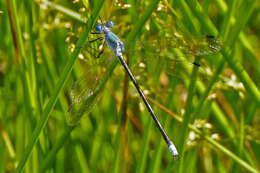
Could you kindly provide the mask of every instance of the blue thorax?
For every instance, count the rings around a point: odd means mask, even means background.
[[[116,55],[117,56],[121,56],[124,51],[124,46],[123,42],[109,29],[113,27],[113,22],[111,21],[107,21],[106,23],[99,25],[96,26],[96,31],[98,32],[102,32],[105,36],[105,40],[108,46],[111,50],[113,50]]]

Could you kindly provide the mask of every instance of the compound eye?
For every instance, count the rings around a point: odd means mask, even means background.
[[[110,20],[106,22],[106,26],[109,28],[112,28],[114,25],[114,23]]]
[[[101,25],[97,25],[96,28],[96,32],[101,32],[102,28],[101,29]]]

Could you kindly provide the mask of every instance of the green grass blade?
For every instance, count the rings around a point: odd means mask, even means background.
[[[65,14],[68,16],[69,16],[75,19],[84,23],[87,23],[88,19],[85,17],[81,15],[80,14],[73,11],[69,9],[64,7],[64,6],[59,5],[47,0],[42,0],[42,1],[37,3],[41,4],[41,3],[52,8]]]
[[[35,144],[38,139],[41,132],[46,124],[50,114],[54,106],[63,87],[68,77],[80,51],[80,46],[82,48],[84,44],[89,32],[90,32],[94,24],[98,17],[99,11],[101,10],[103,2],[105,1],[101,0],[100,3],[101,5],[96,8],[93,12],[91,17],[80,38],[75,47],[79,47],[79,48],[74,51],[71,56],[63,72],[61,77],[56,86],[54,94],[50,99],[45,109],[44,110],[40,120],[37,125],[32,136],[32,140],[31,141],[28,145],[25,152],[23,157],[19,163],[18,168],[17,166],[16,172],[22,172],[24,166],[30,155]]]
[[[54,160],[58,151],[59,151],[62,146],[63,148],[63,146],[65,142],[69,136],[74,127],[70,126],[66,126],[66,128],[63,134],[59,137],[57,141],[50,152],[47,155],[40,166],[40,171],[38,172],[45,172],[45,171]]]
[[[198,72],[198,68],[195,66],[194,65],[192,73],[189,87],[188,91],[188,95],[185,107],[185,112],[183,120],[182,128],[179,141],[180,151],[181,160],[180,163],[179,172],[182,173],[183,169],[184,157],[184,153],[186,141],[186,139],[188,131],[188,125],[191,121],[193,119],[192,114],[192,100],[195,87],[196,83],[197,74]],[[198,57],[196,62],[200,62],[201,57]]]

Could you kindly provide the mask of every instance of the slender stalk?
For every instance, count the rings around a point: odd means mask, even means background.
[[[121,157],[123,157],[119,160],[123,161],[121,160],[125,161],[121,164],[122,170],[120,171],[125,172],[127,162],[126,164],[127,159],[126,157],[126,153],[128,149],[127,132],[126,124],[127,122],[127,114],[128,96],[128,87],[129,89],[128,80],[128,75],[129,74],[125,73],[124,78],[123,96],[122,103],[122,111],[119,112],[122,112],[120,116],[122,116],[122,121],[121,144],[119,145],[123,146],[119,148],[121,148]],[[127,56],[127,62],[125,63],[129,64],[129,56]]]
[[[192,108],[192,100],[195,87],[198,70],[197,66],[194,66],[193,69],[191,77],[191,79],[188,91],[188,95],[187,100],[185,106],[185,113],[184,115],[182,128],[180,137],[179,142],[180,140],[179,145],[181,149],[181,156],[185,155],[184,154],[186,141],[186,137],[188,132],[188,125],[191,121],[193,119]],[[180,165],[179,169],[179,173],[182,173],[183,169],[184,157],[181,157]],[[197,57],[197,63],[199,63],[201,58],[202,57]]]
[[[11,2],[11,0],[7,0],[8,11],[11,28],[13,41],[14,43],[16,53],[18,61],[20,62],[21,60],[20,47],[19,49],[17,34],[16,35],[15,23],[13,13]]]
[[[89,20],[85,17],[69,9],[64,7],[64,6],[59,5],[47,0],[42,0],[39,2],[37,3],[43,3],[43,4],[55,9],[63,13],[64,13],[69,16],[75,19],[84,23],[87,23],[88,21]]]

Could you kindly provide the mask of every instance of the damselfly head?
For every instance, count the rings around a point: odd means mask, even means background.
[[[106,27],[111,28],[115,25],[114,24],[111,20],[108,20],[105,24]]]
[[[102,30],[102,26],[100,25],[96,25],[96,32],[101,32]]]

